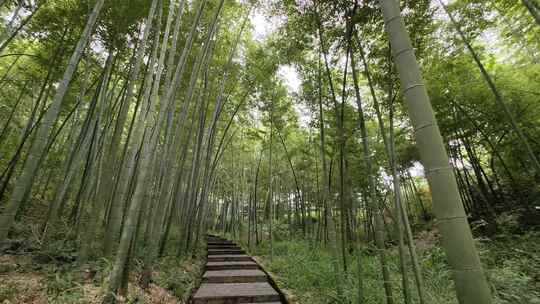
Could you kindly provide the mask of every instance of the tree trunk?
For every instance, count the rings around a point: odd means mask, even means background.
[[[540,14],[538,6],[532,1],[536,1],[534,0],[522,0],[523,5],[524,5],[535,20],[538,25],[540,25]]]
[[[9,131],[9,126],[18,106],[22,100],[24,96],[26,88],[27,88],[28,82],[25,82],[24,86],[20,91],[19,95],[15,104],[11,110],[8,117],[0,131],[0,145],[2,145],[3,138],[9,134],[8,129]]]
[[[400,9],[396,0],[378,0],[383,12],[385,24],[385,29],[389,37],[393,52],[394,59],[400,78],[404,95],[415,132],[417,144],[432,193],[435,212],[443,239],[443,245],[454,276],[459,302],[465,304],[478,304],[491,303],[491,293],[482,269],[468,222],[461,201],[455,178],[452,170],[429,98],[421,76],[420,68],[413,50],[411,42],[400,13]]]
[[[453,15],[444,4],[441,0],[438,0],[450,19],[453,25],[467,48],[471,54],[489,88],[493,94],[498,105],[502,108],[508,119],[513,130],[528,154],[533,167],[537,174],[540,175],[540,162],[537,157],[528,140],[522,130],[518,125],[516,120],[495,84],[495,83],[485,68],[478,55],[470,43],[465,34],[461,29],[460,25],[456,20]]]
[[[21,30],[34,16],[46,1],[40,1],[37,6],[31,14],[25,18],[15,30],[8,29],[8,35],[4,37],[1,37],[0,42],[0,53],[4,52],[3,51],[9,44],[17,35]],[[0,7],[2,6],[0,2]]]
[[[150,238],[148,246],[148,250],[145,255],[143,275],[141,279],[143,283],[142,287],[146,289],[151,280],[152,268],[152,262],[156,259],[159,242],[159,236],[162,232],[160,228],[163,222],[163,211],[167,208],[165,199],[160,199],[158,196],[157,206],[155,206],[156,212],[153,221],[150,216],[148,222],[149,230],[148,228]],[[159,57],[158,64],[151,95],[151,103],[155,104],[157,101],[159,89],[164,68],[169,39],[170,28],[172,23],[174,10],[174,1],[169,4],[169,9]],[[163,105],[162,103],[158,115],[158,119],[155,127],[154,136],[151,140],[151,145],[157,145],[159,135],[162,123],[169,108],[168,105]],[[162,4],[160,2],[158,23],[161,23],[162,16]],[[159,170],[155,170],[157,174],[161,173]],[[156,158],[152,162],[156,164]],[[171,52],[175,52],[177,50],[170,50]],[[158,190],[156,186],[156,192]]]
[[[387,303],[389,304],[394,302],[393,297],[389,270],[385,254],[384,229],[384,219],[382,213],[384,209],[384,202],[373,203],[373,205],[368,207],[370,214],[369,218],[372,218],[374,223],[373,232],[375,242],[379,256],[383,278],[383,285],[385,290]],[[381,135],[385,149],[388,153],[389,144],[379,103],[377,98],[368,63],[360,40],[356,31],[355,35],[358,45],[358,47],[364,67],[373,101],[373,103],[376,114],[379,131]],[[373,184],[372,194],[377,195],[375,198],[380,200],[380,196],[379,192],[373,192],[373,191],[377,191],[376,184]],[[355,92],[360,90],[355,88]],[[358,81],[356,81],[356,86],[357,86]]]
[[[86,25],[68,64],[53,100],[42,121],[36,132],[36,138],[28,154],[28,158],[24,166],[22,174],[17,180],[16,185],[11,198],[0,216],[0,245],[6,241],[9,230],[13,223],[16,213],[23,201],[26,193],[30,191],[43,153],[46,149],[51,130],[57,119],[60,109],[63,100],[86,45],[87,45],[105,0],[98,0],[95,5],[92,12],[89,16]]]
[[[386,303],[393,303],[392,289],[390,285],[388,265],[386,263],[384,243],[384,237],[382,234],[382,229],[379,225],[382,221],[382,216],[380,211],[382,206],[378,206],[377,201],[376,203],[378,197],[376,181],[374,177],[376,173],[373,170],[373,164],[365,120],[362,102],[359,87],[354,56],[351,56],[351,63],[353,76],[353,80],[358,110],[360,132],[361,132],[364,161],[365,161],[369,188],[367,192],[367,198],[366,209],[374,210],[376,219],[375,220],[377,231],[375,235],[376,244],[378,248],[383,276],[384,283],[383,283],[386,293]],[[359,270],[362,256],[362,251],[359,246],[357,259]]]
[[[105,256],[111,257],[116,243],[119,237],[121,229],[122,211],[125,198],[123,192],[133,173],[129,171],[131,167],[124,162],[129,162],[132,158],[127,156],[122,163],[126,168],[119,167],[116,177],[117,189],[118,193],[114,194],[113,189],[115,173],[114,168],[118,166],[118,152],[129,108],[134,96],[134,92],[135,83],[139,75],[148,38],[153,25],[153,21],[158,0],[153,0],[146,19],[144,30],[137,44],[136,54],[133,59],[134,65],[129,76],[126,92],[119,114],[111,141],[103,166],[103,171],[98,193],[99,195],[98,200],[101,204],[106,205],[110,199],[111,205],[107,223],[104,241],[104,250]],[[143,115],[143,110],[141,110],[139,115]],[[131,149],[138,149],[137,143],[135,143],[136,148]],[[126,142],[127,149],[129,142]],[[155,44],[153,48],[158,48]],[[145,109],[144,105],[141,109]]]
[[[334,99],[335,97],[333,86],[333,82],[330,74],[328,74],[328,69],[327,50],[326,52],[323,36],[323,29],[319,15],[317,10],[317,32],[319,40],[318,69],[317,82],[318,80],[318,95],[319,117],[319,125],[321,141],[320,145],[320,149],[322,165],[323,185],[322,204],[324,205],[325,211],[326,238],[329,242],[331,250],[334,254],[336,258],[333,263],[337,284],[336,289],[338,298],[341,298],[343,294],[343,290],[341,285],[342,279],[339,273],[339,261],[338,263],[339,252],[337,246],[335,227],[333,216],[333,209],[329,201],[330,199],[332,160],[330,163],[330,167],[327,171],[326,152],[324,126],[323,94],[322,91],[323,88],[321,68],[321,54],[323,56],[331,92]]]

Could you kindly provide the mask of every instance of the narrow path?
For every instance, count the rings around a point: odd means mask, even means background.
[[[192,299],[194,304],[222,304],[245,303],[274,304],[282,303],[280,294],[272,285],[270,279],[260,266],[238,246],[234,242],[215,236],[207,236],[208,249],[207,264],[206,262],[202,283]]]

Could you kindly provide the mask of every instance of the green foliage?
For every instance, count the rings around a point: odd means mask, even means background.
[[[77,278],[79,270],[70,265],[68,266],[61,266],[57,268],[50,267],[46,273],[46,277],[47,285],[46,292],[48,300],[52,303],[59,303],[80,302],[84,297],[84,293],[82,285],[79,283]]]
[[[488,276],[499,298],[497,303],[516,303],[533,304],[540,303],[540,295],[538,282],[540,271],[540,233],[536,232],[529,232],[522,235],[506,233],[501,233],[493,240],[483,243],[481,247],[484,251],[482,256],[484,263],[488,265]]]
[[[401,176],[419,166],[420,158],[391,58],[378,1],[225,1],[207,73],[196,81],[195,100],[208,102],[204,119],[208,125],[223,85],[224,103],[215,134],[217,142],[224,137],[224,154],[216,166],[215,185],[208,185],[209,208],[196,209],[222,220],[233,233],[246,227],[248,204],[256,204],[258,230],[265,240],[269,235],[269,189],[273,186],[276,219],[272,219],[275,257],[269,265],[285,288],[293,289],[305,303],[329,303],[355,301],[357,284],[355,264],[337,280],[332,265],[336,258],[324,247],[296,239],[305,231],[313,240],[321,225],[323,181],[329,179],[328,203],[334,207],[347,198],[353,219],[365,220],[365,194],[369,189],[358,123],[359,119],[350,71],[343,69],[347,48],[346,23],[353,20],[358,36],[353,38],[352,51],[359,73],[360,93],[380,196],[391,198],[388,157],[376,119],[374,98],[379,100],[384,125],[389,128],[389,96],[394,96],[397,161]],[[151,1],[145,0],[108,0],[63,103],[50,146],[37,173],[28,203],[19,210],[8,247],[10,253],[29,255],[35,263],[25,265],[21,271],[45,274],[47,298],[53,303],[85,302],[81,269],[75,265],[81,243],[89,241],[91,278],[85,283],[101,288],[111,270],[111,262],[99,259],[110,207],[95,198],[105,168],[100,166],[118,120],[124,87],[132,69],[136,42],[141,34]],[[463,44],[435,2],[426,0],[401,1],[405,18],[445,142],[453,149],[452,161],[458,173],[468,177],[459,194],[472,197],[468,211],[473,223],[485,223],[487,216],[496,227],[492,242],[481,243],[490,281],[496,291],[498,303],[538,303],[538,234],[519,234],[538,226],[540,193],[537,179],[515,134],[509,131],[509,124]],[[49,104],[95,0],[24,1],[24,15],[41,5],[33,18],[0,55],[0,127],[14,113],[0,140],[0,180],[7,190],[0,199],[0,210],[12,191],[34,136],[23,142],[25,129],[33,126]],[[455,0],[450,7],[533,146],[535,153],[540,155],[540,111],[539,94],[540,30],[519,0]],[[48,228],[45,240],[38,236],[49,206],[66,178],[64,168],[80,133],[102,76],[107,54],[116,53],[104,106],[100,112],[91,153],[82,156],[60,211],[62,223]],[[185,201],[186,179],[198,186],[202,178],[192,179],[196,158],[201,160],[201,174],[206,174],[205,154],[197,158],[195,142],[200,139],[204,151],[209,146],[209,129],[202,130],[203,138],[186,140],[190,124],[197,134],[198,110],[192,106],[180,133],[181,145],[187,145],[183,175],[178,175],[180,209],[167,205],[167,212],[172,212],[172,231],[165,252],[175,252],[187,237],[180,228],[187,217],[180,208],[198,205]],[[165,257],[156,262],[155,282],[181,298],[197,284],[202,256],[199,251],[194,258]],[[455,303],[451,274],[442,249],[435,245],[420,253],[430,303]],[[192,72],[218,1],[208,1],[176,95],[176,108],[171,109],[167,124],[177,119]],[[272,15],[276,28],[259,42],[248,29],[243,32],[231,67],[225,65],[247,12]],[[367,303],[379,303],[383,297],[379,262],[367,245],[362,260]],[[153,211],[143,210],[132,262],[138,274],[148,241],[145,231]],[[178,45],[183,46],[199,0],[188,1],[181,22]],[[432,211],[431,194],[423,176],[411,177],[428,214]],[[126,126],[120,126],[122,155],[139,144],[128,141],[129,124],[135,117],[134,105],[130,106]],[[158,127],[157,161],[170,150],[171,139],[164,123]],[[145,206],[158,206],[149,200],[160,195],[163,171],[153,171]],[[389,261],[395,298],[401,298],[397,256],[392,247]],[[144,96],[144,71],[149,69],[150,46],[145,46],[143,65],[134,85],[136,95]],[[299,71],[300,89],[292,92],[280,71],[284,66]],[[10,0],[0,10],[0,34],[4,34],[17,2]],[[13,282],[0,287],[0,302],[22,292]],[[340,131],[343,131],[346,173],[339,170]],[[411,221],[422,218],[414,198],[406,197],[411,204]],[[343,130],[339,130],[339,114],[331,94],[343,105]],[[372,79],[370,84],[359,50],[364,50]],[[19,157],[10,180],[5,175],[14,156]],[[413,224],[415,231],[434,225],[425,219]],[[345,176],[346,198],[339,195],[340,174]],[[82,238],[84,226],[97,227],[88,240]],[[389,243],[396,241],[394,226],[387,228]],[[266,241],[254,252],[264,255],[268,250]],[[165,14],[173,1],[164,0],[161,7]],[[329,56],[327,76],[321,49]],[[327,172],[323,172],[320,153],[327,159]],[[150,31],[149,42],[162,34],[156,30]],[[337,299],[337,285],[342,284],[343,298]],[[161,101],[166,90],[162,85],[157,92]],[[127,170],[115,163],[116,175]],[[326,141],[321,153],[322,125]],[[222,214],[224,202],[234,206]],[[352,231],[366,238],[371,238],[368,232]],[[225,135],[225,125],[231,119],[231,130]],[[98,210],[96,218],[90,218],[91,210]],[[136,190],[137,183],[131,181],[129,189]],[[139,302],[137,294],[128,298]],[[272,165],[268,160],[272,146]],[[166,73],[175,66],[165,66]]]
[[[19,294],[24,291],[20,285],[16,282],[10,282],[6,283],[0,284],[0,301],[3,302],[8,301],[14,298]]]
[[[343,299],[338,299],[336,292],[338,282],[332,264],[335,257],[327,248],[305,241],[296,239],[274,243],[274,257],[270,260],[268,256],[269,249],[267,241],[253,249],[253,254],[264,257],[264,264],[270,272],[274,274],[279,286],[287,290],[298,299],[300,303],[354,303],[358,283],[355,257],[349,256],[350,266],[347,272],[340,272],[343,295]],[[487,274],[490,282],[496,293],[496,304],[522,303],[527,304],[536,304],[540,300],[537,286],[538,270],[540,236],[537,232],[520,236],[510,235],[494,241],[481,242],[481,258],[487,266]],[[431,303],[457,304],[454,294],[452,276],[443,251],[437,244],[420,252],[420,260],[426,285],[426,292]],[[383,303],[384,293],[381,283],[380,265],[378,259],[365,248],[362,258],[362,269],[366,303]],[[392,275],[392,283],[397,303],[403,303],[400,295],[401,285],[398,264],[397,250],[390,249],[389,264]],[[412,273],[408,274],[412,284]]]
[[[9,280],[4,284],[0,284],[0,301],[8,300],[15,303],[21,299],[34,298],[43,298],[48,303],[62,304],[73,303],[93,303],[100,298],[107,285],[107,280],[113,265],[106,259],[97,260],[85,265],[81,265],[61,259],[70,256],[72,249],[58,242],[39,252],[34,253],[32,258],[25,261],[20,257],[16,257],[17,264],[13,267],[8,264],[0,264],[0,274],[19,278],[15,280]],[[193,256],[179,258],[172,256],[163,257],[158,260],[154,269],[153,283],[168,291],[171,295],[185,301],[194,287],[198,286],[202,274],[205,251],[199,248]],[[144,292],[141,290],[128,296],[127,303],[135,303],[139,301],[149,303],[153,291]],[[139,258],[134,260],[133,266],[134,270],[130,278],[130,289],[137,290],[136,284],[142,270]],[[38,278],[36,282],[40,284],[40,286],[32,286],[32,292],[25,289],[20,280],[34,280],[34,276]],[[157,291],[157,296],[164,296]],[[42,284],[43,290],[39,288]]]
[[[204,252],[200,249],[196,254],[194,258],[190,258],[186,257],[179,259],[175,257],[166,257],[162,258],[157,262],[156,271],[158,271],[158,275],[154,278],[156,284],[166,289],[171,292],[171,294],[185,301],[190,295],[190,291],[191,291],[200,284],[200,279],[203,269],[203,258]]]

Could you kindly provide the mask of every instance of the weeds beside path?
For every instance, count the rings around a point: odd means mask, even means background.
[[[332,256],[327,249],[304,240],[282,241],[274,244],[274,257],[270,261],[265,243],[253,250],[253,254],[259,256],[266,269],[272,273],[280,288],[291,291],[298,303],[320,304],[325,303],[355,302],[358,281],[355,263],[350,263],[348,272],[340,274],[344,294],[341,301],[336,293],[337,282],[332,263]],[[524,235],[501,235],[497,238],[478,240],[482,260],[485,265],[488,278],[494,290],[496,304],[540,304],[540,233],[532,232]],[[442,249],[435,241],[423,247],[419,252],[428,295],[431,303],[446,304],[457,304],[450,272]],[[381,303],[384,298],[381,282],[380,266],[377,258],[366,247],[362,264],[366,303]],[[398,256],[396,250],[390,249],[389,257],[395,298],[401,304],[400,288],[401,284],[398,266]],[[354,257],[348,256],[349,261],[353,261]],[[414,277],[410,274],[411,284]]]
[[[93,262],[89,267],[82,268],[74,261],[69,262],[59,260],[52,256],[45,257],[41,251],[32,253],[15,253],[0,255],[0,304],[15,304],[26,303],[37,304],[56,303],[60,304],[69,303],[81,303],[96,304],[101,303],[105,286],[111,267],[111,263],[104,259]],[[193,257],[184,258],[168,257],[161,258],[156,264],[153,275],[153,281],[147,291],[138,286],[138,279],[141,272],[140,262],[136,258],[130,277],[129,287],[126,298],[120,299],[119,303],[153,303],[168,304],[185,303],[190,292],[198,283],[203,263],[203,255],[199,254]]]

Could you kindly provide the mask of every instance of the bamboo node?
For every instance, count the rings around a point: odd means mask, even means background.
[[[470,265],[468,266],[463,266],[458,269],[459,268],[455,268],[452,270],[456,271],[463,272],[481,272],[482,270],[476,265]]]
[[[395,59],[396,59],[401,55],[409,51],[413,52],[414,51],[413,48],[409,47],[408,47],[406,48],[405,48],[401,50],[397,51],[392,54]]]
[[[422,83],[416,83],[418,84],[413,84],[406,87],[403,91],[403,92],[405,95],[408,91],[418,87],[422,87],[426,86]]]
[[[428,127],[434,126],[434,123],[433,122],[429,122],[429,123],[422,124],[418,126],[415,128],[414,129],[414,133],[418,133],[417,132]]]
[[[460,216],[455,216],[449,217],[437,218],[437,221],[441,222],[444,221],[448,222],[449,221],[457,220],[462,219],[466,219],[466,215],[462,215]]]
[[[439,171],[446,170],[450,170],[454,169],[452,167],[448,165],[449,166],[444,166],[431,168],[429,169],[425,169],[426,174],[433,173]]]
[[[402,17],[400,16],[402,15],[397,14],[399,15],[396,15],[385,20],[384,21],[385,24],[387,25],[392,22]]]

